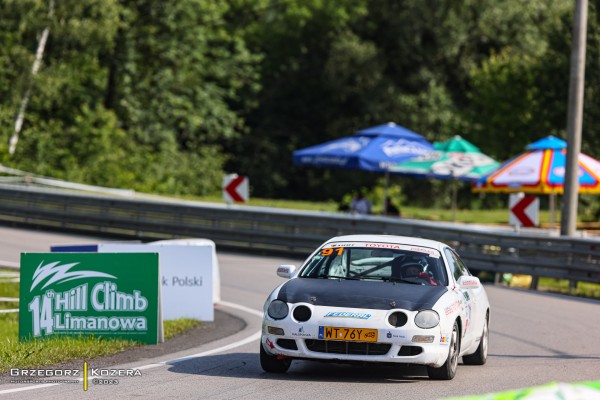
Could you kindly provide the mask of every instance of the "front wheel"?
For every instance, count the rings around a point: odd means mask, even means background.
[[[287,358],[279,359],[275,356],[269,355],[264,349],[262,343],[260,345],[260,364],[264,371],[274,373],[285,373],[289,368],[291,364],[291,359]]]
[[[479,345],[475,353],[468,355],[463,356],[463,363],[469,365],[484,365],[487,361],[489,337],[488,318],[486,317],[484,321],[484,325],[482,334]]]
[[[448,356],[446,361],[440,368],[431,367],[427,366],[428,375],[431,379],[440,380],[450,380],[454,378],[458,363],[458,357],[460,350],[460,343],[458,325],[455,320],[450,343]]]

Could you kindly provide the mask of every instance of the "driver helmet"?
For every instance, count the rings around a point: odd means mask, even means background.
[[[422,270],[422,268],[419,268],[419,264],[413,263],[410,264],[405,266],[402,270],[402,276],[406,278],[407,277],[417,277]]]

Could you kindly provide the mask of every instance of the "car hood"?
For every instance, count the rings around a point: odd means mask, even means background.
[[[432,308],[437,301],[448,289],[443,286],[434,286],[387,282],[377,282],[350,280],[299,278],[289,280],[281,287],[277,296],[278,299],[289,303],[305,302],[311,304],[322,306],[379,309],[386,310],[396,308],[412,311]]]

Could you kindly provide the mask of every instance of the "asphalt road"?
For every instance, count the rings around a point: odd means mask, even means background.
[[[120,378],[118,385],[90,385],[88,392],[83,392],[81,384],[63,384],[54,386],[5,384],[0,385],[0,397],[21,399],[140,398],[158,399],[169,398],[222,399],[338,399],[343,400],[373,398],[437,399],[452,396],[486,393],[542,384],[553,381],[570,382],[600,379],[600,301],[573,298],[494,286],[486,286],[492,309],[491,317],[489,359],[485,366],[460,366],[453,381],[429,381],[423,368],[412,368],[336,365],[296,360],[286,375],[267,374],[261,370],[258,359],[258,334],[261,324],[260,311],[267,294],[282,280],[276,276],[276,266],[285,263],[301,264],[301,260],[243,255],[219,252],[223,302],[219,309],[244,319],[248,325],[242,331],[207,344],[164,357],[144,360],[119,367],[142,369],[142,376]],[[95,240],[76,236],[0,228],[0,261],[18,261],[20,251],[47,251],[50,244],[89,243]]]

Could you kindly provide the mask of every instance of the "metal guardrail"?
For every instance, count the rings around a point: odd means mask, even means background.
[[[386,234],[422,237],[446,242],[454,247],[473,270],[533,275],[532,288],[537,287],[537,277],[569,278],[573,284],[579,281],[600,283],[600,239],[554,237],[526,232],[494,231],[495,228],[467,226],[447,223],[411,220],[379,216],[355,216],[343,214],[286,210],[245,206],[233,206],[167,199],[113,198],[104,196],[58,192],[45,189],[0,187],[0,223],[98,235],[105,235],[150,240],[189,237],[211,238],[219,247],[307,257],[316,246],[333,236],[349,234]]]
[[[8,261],[0,260],[0,269],[5,269],[16,270],[18,271],[20,267],[18,262],[12,262]]]
[[[5,272],[0,272],[0,283],[4,284],[7,283],[19,282],[19,273],[16,269],[15,271]],[[0,297],[0,303],[10,303],[15,304],[20,302],[20,298],[6,297]],[[14,263],[0,260],[0,268],[10,267],[12,269],[19,268],[18,263]],[[0,314],[13,313],[19,312],[19,308],[0,308]]]

